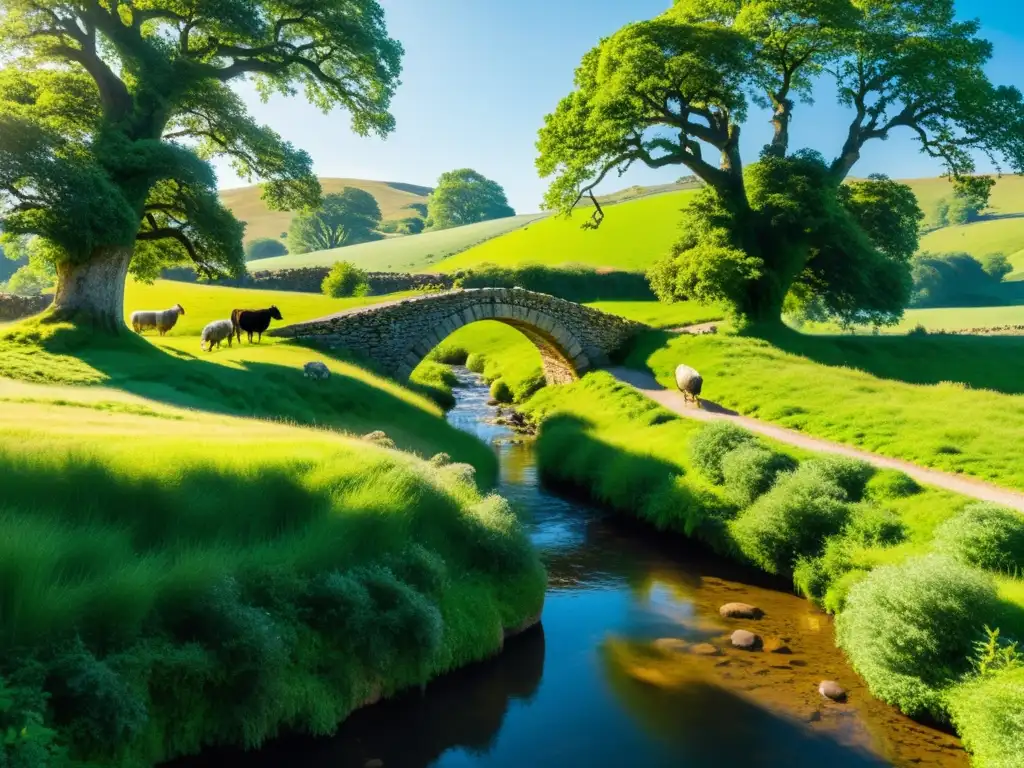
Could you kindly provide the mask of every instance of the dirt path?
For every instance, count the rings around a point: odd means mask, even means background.
[[[890,458],[823,439],[812,437],[797,431],[753,419],[705,401],[698,407],[686,402],[679,391],[664,389],[650,373],[620,367],[606,369],[618,380],[631,386],[666,408],[684,417],[705,421],[720,419],[730,420],[751,431],[778,441],[813,451],[833,453],[863,460],[877,467],[900,470],[920,483],[944,489],[982,500],[992,502],[1024,512],[1024,494],[964,476],[925,468],[908,462]]]

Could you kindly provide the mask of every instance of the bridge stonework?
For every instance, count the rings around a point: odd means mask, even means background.
[[[294,338],[335,349],[345,349],[370,359],[391,375],[404,381],[431,350],[457,329],[472,322],[494,320],[515,327],[534,343],[541,355],[545,377],[549,384],[568,383],[589,369],[607,364],[611,354],[646,326],[559,298],[518,288],[481,288],[450,291],[346,311],[326,317],[273,330],[270,335]]]

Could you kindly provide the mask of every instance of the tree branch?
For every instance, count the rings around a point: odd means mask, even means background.
[[[157,227],[149,230],[141,230],[136,236],[136,241],[151,241],[167,239],[173,239],[180,243],[185,249],[194,263],[198,264],[202,263],[198,255],[194,245],[184,232],[179,229],[171,227]]]

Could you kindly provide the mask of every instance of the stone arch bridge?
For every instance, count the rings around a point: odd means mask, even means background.
[[[566,300],[518,288],[481,288],[459,290],[394,301],[346,311],[315,320],[274,329],[270,335],[294,338],[335,349],[345,349],[370,359],[391,375],[404,381],[432,349],[458,328],[479,320],[494,320],[515,327],[534,343],[541,355],[546,379],[549,384],[567,383],[589,369],[608,364],[609,355],[646,326]]]

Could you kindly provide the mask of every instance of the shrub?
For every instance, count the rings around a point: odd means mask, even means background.
[[[856,502],[863,498],[867,483],[875,472],[874,468],[869,464],[863,461],[836,455],[824,455],[804,462],[801,466],[801,472],[814,474],[826,482],[834,484],[843,490],[847,500]]]
[[[40,296],[43,291],[52,286],[54,282],[53,278],[39,270],[32,263],[19,268],[8,280],[6,290],[10,293],[21,296]]]
[[[934,544],[936,550],[967,564],[991,570],[1014,572],[1024,567],[1024,518],[1019,513],[988,503],[977,503],[967,507],[960,513],[942,523],[935,531]]]
[[[368,295],[369,287],[367,273],[348,262],[341,261],[334,264],[329,273],[324,279],[322,285],[322,291],[327,296],[337,298]]]
[[[906,474],[897,470],[880,470],[875,473],[868,482],[864,493],[868,498],[880,500],[903,498],[919,493],[921,489],[920,485]]]
[[[471,371],[479,374],[483,374],[486,364],[486,355],[479,353],[470,353],[467,357],[465,364],[467,368]]]
[[[991,675],[976,678],[954,689],[947,698],[951,719],[973,757],[972,764],[984,768],[1018,768],[1024,764],[1024,667],[1016,667]]]
[[[245,244],[245,260],[249,261],[286,255],[288,251],[287,247],[279,240],[272,238],[265,237],[252,240]]]
[[[853,543],[865,546],[889,546],[903,541],[906,535],[906,528],[899,515],[890,510],[865,502],[853,505],[850,522],[843,536]]]
[[[749,560],[770,573],[781,574],[791,573],[799,558],[816,556],[822,551],[827,537],[837,535],[843,528],[850,517],[850,506],[844,502],[845,495],[838,485],[825,479],[817,471],[807,471],[804,464],[797,471],[780,477],[773,488],[730,523],[730,530],[739,549]]]
[[[492,398],[497,401],[503,403],[511,403],[513,400],[513,394],[507,383],[501,379],[497,379],[490,385],[490,393]]]
[[[557,267],[538,265],[501,266],[489,263],[482,263],[460,272],[458,278],[460,287],[473,288],[491,287],[504,288],[518,287],[578,302],[606,300],[650,300],[654,298],[646,278],[642,272],[628,272],[624,271],[602,272],[589,265],[569,264]]]
[[[796,462],[790,456],[777,453],[752,443],[741,445],[725,455],[721,465],[724,485],[729,496],[740,507],[747,507],[770,489],[779,473],[795,470]]]
[[[910,559],[902,564],[877,568],[850,590],[845,605],[836,622],[837,641],[875,696],[912,716],[928,713],[935,717],[943,717],[941,689],[968,671],[970,653],[979,628],[986,623],[999,607],[994,581],[986,574],[940,554]]]
[[[751,433],[727,421],[714,421],[702,428],[694,437],[691,443],[691,455],[695,468],[713,482],[721,484],[724,479],[722,468],[723,460],[728,453],[742,445],[755,443],[755,438]]]
[[[430,353],[429,358],[436,362],[448,365],[462,365],[466,364],[468,356],[467,350],[461,347],[449,344],[441,344]]]

